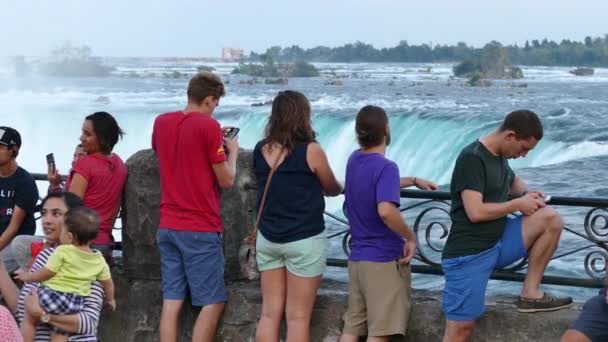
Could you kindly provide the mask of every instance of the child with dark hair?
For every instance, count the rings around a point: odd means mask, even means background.
[[[34,272],[18,272],[16,278],[26,282],[43,282],[38,290],[39,296],[39,302],[44,311],[40,319],[41,323],[48,323],[51,315],[68,315],[80,312],[83,308],[83,298],[90,295],[92,283],[97,279],[104,289],[106,303],[113,310],[115,309],[114,286],[108,265],[100,252],[91,248],[91,242],[96,236],[98,232],[100,219],[96,212],[86,207],[79,207],[70,210],[66,215],[60,238],[61,246],[57,247],[49,258],[47,263],[41,270]],[[26,315],[22,325],[22,333],[25,341],[33,341],[35,335],[37,322],[26,310]],[[53,328],[52,341],[67,341],[69,336],[65,331]]]
[[[389,120],[383,108],[369,105],[361,108],[356,117],[355,132],[360,148],[352,152],[347,163],[344,191],[346,212],[350,228],[351,238],[349,245],[351,251],[348,259],[349,289],[348,309],[344,316],[344,327],[340,342],[358,342],[361,336],[367,336],[369,341],[388,341],[392,335],[401,335],[405,336],[411,308],[410,299],[411,286],[410,263],[416,252],[416,236],[403,219],[400,210],[400,188],[414,186],[426,190],[435,190],[438,186],[430,181],[415,177],[400,177],[399,167],[395,162],[386,157],[386,152],[391,140]]]

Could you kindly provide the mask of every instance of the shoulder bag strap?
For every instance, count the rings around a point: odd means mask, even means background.
[[[280,159],[283,153],[283,148],[281,148],[275,160],[274,160],[270,170],[261,201],[256,220],[256,223],[250,235],[250,239],[255,239],[261,218],[261,215],[265,204],[270,183],[273,176],[277,168]]]

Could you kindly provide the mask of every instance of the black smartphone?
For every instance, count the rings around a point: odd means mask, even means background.
[[[226,128],[223,133],[225,138],[230,139],[232,139],[237,136],[237,135],[240,130],[239,128],[235,127],[229,127],[231,128]]]
[[[55,163],[54,154],[52,153],[50,153],[46,155],[46,159],[48,167],[50,168],[53,174],[56,172],[56,167]]]

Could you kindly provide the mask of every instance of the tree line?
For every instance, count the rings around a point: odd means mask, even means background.
[[[481,48],[470,46],[463,42],[459,42],[455,45],[432,45],[428,44],[410,45],[407,41],[403,40],[393,47],[376,49],[373,45],[358,41],[334,48],[322,46],[306,49],[301,48],[297,45],[286,47],[274,46],[269,48],[263,53],[251,52],[249,60],[259,61],[269,57],[278,62],[306,61],[313,62],[451,62],[480,58],[488,48],[494,49],[497,45],[504,49],[511,63],[521,65],[574,66],[608,67],[608,33],[602,37],[587,37],[582,41],[576,41],[565,39],[558,43],[549,39],[526,41],[524,46],[512,45],[504,45],[495,41],[490,42]]]

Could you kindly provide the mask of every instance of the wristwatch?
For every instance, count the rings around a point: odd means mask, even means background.
[[[51,318],[51,314],[43,311],[42,315],[40,317],[40,321],[43,323],[47,324],[49,323]]]

